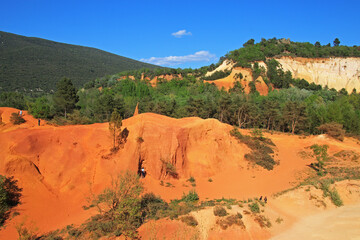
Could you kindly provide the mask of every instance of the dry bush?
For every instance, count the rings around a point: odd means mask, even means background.
[[[239,226],[243,229],[245,229],[246,228],[244,222],[242,220],[242,215],[239,213],[235,214],[237,215],[232,215],[228,216],[225,218],[217,219],[216,224],[217,224],[224,230],[225,230],[229,227],[233,225],[235,225]]]
[[[165,175],[165,176],[169,176],[168,175],[174,178],[178,178],[178,174],[176,168],[173,163],[169,162],[171,161],[166,161],[162,159],[161,158],[162,166],[161,172],[166,174]]]
[[[220,206],[215,206],[213,210],[215,216],[217,216],[222,217],[227,215],[227,213],[224,207]]]
[[[332,122],[330,123],[328,123],[320,125],[317,129],[320,131],[325,133],[331,137],[338,140],[343,141],[346,132],[343,128],[343,125],[338,123]]]
[[[259,224],[261,228],[268,227],[266,228],[270,228],[272,225],[269,219],[262,215],[257,215],[254,220]]]
[[[183,216],[185,217],[181,217],[180,220],[186,224],[190,226],[193,226],[194,227],[198,225],[198,223],[196,219],[192,216]]]

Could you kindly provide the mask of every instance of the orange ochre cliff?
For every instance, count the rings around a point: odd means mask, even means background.
[[[314,160],[302,158],[299,154],[303,149],[316,143],[329,145],[329,151],[334,152],[346,149],[359,152],[359,144],[354,140],[347,137],[343,143],[321,135],[302,138],[298,136],[279,133],[265,133],[275,144],[275,159],[278,163],[272,172],[249,163],[243,156],[251,150],[245,145],[229,134],[233,127],[213,119],[190,118],[176,119],[152,113],[139,114],[123,121],[123,128],[127,128],[129,132],[126,142],[118,152],[111,153],[111,141],[107,122],[89,125],[53,126],[41,121],[41,125],[25,111],[24,116],[26,123],[19,125],[10,124],[10,114],[19,110],[11,108],[0,108],[2,123],[0,127],[0,174],[15,177],[23,189],[22,204],[16,208],[20,214],[9,221],[6,228],[0,231],[0,239],[17,239],[17,234],[14,226],[25,217],[34,222],[40,233],[62,228],[71,224],[80,224],[96,212],[94,210],[84,210],[83,206],[88,204],[87,199],[93,194],[99,193],[108,186],[116,175],[126,170],[137,171],[140,163],[145,169],[148,175],[142,180],[146,192],[153,192],[168,201],[180,197],[191,189],[185,182],[192,175],[196,180],[196,190],[201,200],[220,198],[248,199],[253,197],[266,196],[270,199],[272,194],[291,188],[304,179],[310,169],[308,165]],[[224,230],[214,228],[215,218],[211,208],[192,213],[197,217],[200,225],[196,228],[190,227],[179,221],[166,219],[149,222],[140,227],[139,231],[143,239],[192,239],[195,235],[202,239],[268,239],[290,227],[298,217],[304,215],[296,201],[290,204],[288,199],[295,196],[285,196],[269,202],[269,215],[275,219],[281,215],[285,223],[270,230],[261,228],[255,223],[244,217],[247,227],[246,231],[236,228]],[[179,179],[172,179],[162,171],[163,161],[171,162],[176,168],[179,175]],[[173,187],[166,187],[159,184],[161,180],[172,183]],[[288,206],[292,210],[286,213],[283,206]],[[240,209],[233,207],[231,211],[235,213]],[[247,130],[240,130],[244,134],[249,134]],[[308,194],[303,189],[301,194]]]

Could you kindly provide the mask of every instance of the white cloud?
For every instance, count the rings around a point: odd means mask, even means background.
[[[171,35],[175,37],[180,38],[187,35],[192,35],[192,33],[190,32],[185,31],[187,30],[180,30],[176,32],[171,34]]]
[[[141,61],[157,65],[166,66],[172,66],[190,62],[197,62],[204,61],[208,62],[216,59],[216,58],[215,54],[212,54],[208,51],[199,51],[193,54],[182,56],[178,56],[158,57],[152,57],[148,59],[140,59],[140,62]]]

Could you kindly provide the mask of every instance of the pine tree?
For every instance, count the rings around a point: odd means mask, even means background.
[[[119,146],[119,137],[121,133],[122,121],[122,119],[120,115],[116,109],[114,109],[113,114],[112,112],[111,117],[109,123],[109,129],[111,137],[113,143],[113,147],[112,150],[117,150]]]
[[[284,105],[283,116],[284,120],[288,125],[290,129],[292,134],[294,134],[296,127],[302,123],[304,123],[307,118],[306,113],[306,106],[302,103],[297,102],[293,101],[289,101]]]
[[[339,46],[340,44],[340,40],[337,38],[335,38],[334,43],[333,41],[334,46]]]
[[[54,95],[53,98],[55,104],[55,108],[60,112],[64,112],[64,117],[66,118],[67,117],[67,113],[71,112],[75,107],[75,105],[78,101],[79,99],[76,93],[77,93],[75,88],[73,84],[69,78],[62,78],[57,84],[57,90]]]

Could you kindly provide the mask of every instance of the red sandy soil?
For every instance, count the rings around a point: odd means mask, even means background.
[[[10,113],[19,111],[12,108],[0,108],[3,124],[0,128],[0,151],[2,155],[0,166],[0,175],[14,175],[23,189],[22,203],[17,209],[21,214],[8,222],[8,226],[0,232],[0,239],[15,239],[17,235],[14,226],[26,216],[35,223],[41,233],[65,227],[70,224],[80,224],[95,212],[82,209],[91,193],[98,193],[110,184],[112,178],[126,169],[137,172],[139,158],[144,159],[144,166],[147,172],[146,178],[141,180],[144,184],[146,191],[160,195],[166,200],[178,198],[192,189],[186,180],[192,175],[196,180],[196,190],[201,200],[219,198],[223,197],[227,198],[246,199],[250,197],[269,196],[274,193],[290,188],[303,179],[309,169],[307,165],[313,160],[305,160],[298,155],[299,151],[316,143],[330,145],[329,152],[334,152],[345,149],[359,152],[359,145],[355,140],[346,138],[343,143],[323,136],[311,136],[301,140],[298,136],[279,133],[264,135],[276,143],[275,158],[279,163],[272,172],[250,164],[243,156],[250,151],[246,145],[238,141],[228,133],[233,127],[213,119],[188,118],[176,119],[150,113],[140,114],[123,121],[123,127],[129,129],[129,135],[125,144],[116,154],[110,154],[111,142],[107,123],[99,124],[55,127],[42,122],[42,126],[37,126],[37,120],[25,113],[26,123],[15,126],[9,122]],[[167,179],[161,171],[162,160],[173,162],[179,174],[179,179]],[[171,183],[173,187],[160,186],[160,180]],[[247,130],[241,130],[243,134],[247,134]],[[139,140],[139,136],[144,140],[141,144]],[[210,177],[214,182],[208,182]]]

